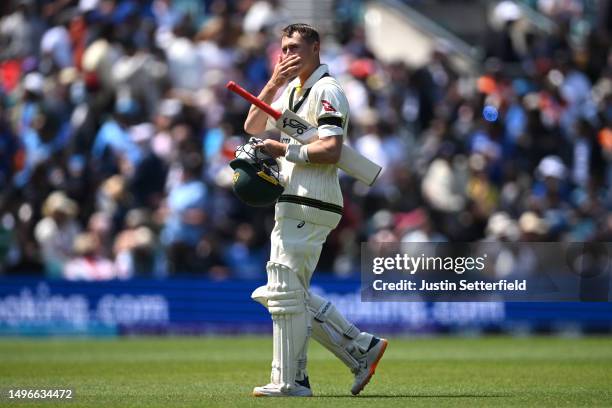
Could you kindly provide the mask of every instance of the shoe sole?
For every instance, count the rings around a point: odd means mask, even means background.
[[[254,391],[252,393],[253,398],[254,397],[277,397],[275,398],[282,397],[302,397],[306,398],[314,396],[312,395],[274,395],[266,394]]]
[[[382,358],[386,350],[388,343],[386,339],[379,340],[383,343],[382,347],[376,359],[370,367],[368,376],[365,379],[361,384],[359,388],[355,391],[350,390],[353,395],[358,395],[365,387],[369,382],[374,374],[377,366],[379,362]]]

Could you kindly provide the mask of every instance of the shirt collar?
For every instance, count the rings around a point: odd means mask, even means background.
[[[302,89],[306,89],[310,88],[325,74],[329,72],[327,64],[321,64],[309,77],[306,81],[301,87]],[[299,76],[292,81],[291,86],[295,87],[300,85],[300,81]]]

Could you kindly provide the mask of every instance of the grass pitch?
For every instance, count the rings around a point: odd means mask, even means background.
[[[612,338],[591,338],[571,339],[542,337],[517,339],[504,337],[391,339],[387,352],[372,380],[359,397],[352,397],[349,391],[352,381],[351,373],[328,352],[311,341],[309,357],[309,370],[315,398],[303,399],[271,399],[250,397],[252,387],[266,383],[269,378],[271,351],[271,337],[206,337],[202,338],[135,338],[98,340],[60,339],[45,340],[17,339],[0,339],[0,406],[145,407],[366,407],[517,407],[532,406],[543,407],[612,406]],[[9,401],[6,394],[9,388],[45,389],[54,388],[71,388],[75,390],[74,402],[56,401]]]

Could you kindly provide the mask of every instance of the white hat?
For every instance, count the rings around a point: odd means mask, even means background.
[[[177,99],[165,99],[160,102],[158,107],[158,111],[159,115],[169,117],[173,117],[177,115],[181,112],[182,106],[182,102]]]
[[[541,178],[552,177],[560,180],[565,178],[567,170],[566,166],[558,156],[554,155],[549,155],[542,159],[538,166],[536,170],[536,174]]]
[[[42,208],[42,212],[44,216],[49,217],[56,212],[60,212],[66,215],[73,217],[77,215],[78,211],[78,204],[67,196],[64,192],[60,191],[55,191],[50,194],[46,199],[43,204]]]
[[[505,212],[496,212],[489,217],[486,229],[488,235],[497,236],[501,236],[509,224],[511,220],[510,216]]]
[[[33,93],[40,94],[43,92],[44,84],[44,78],[41,73],[35,72],[31,72],[24,77],[23,84],[24,89],[28,91]]]
[[[501,211],[495,213],[490,216],[487,224],[486,231],[488,236],[498,238],[506,238],[512,241],[516,241],[518,239],[518,235],[519,231],[515,221],[510,217],[508,213]]]
[[[533,233],[541,235],[545,234],[548,230],[548,225],[545,220],[541,218],[535,213],[531,211],[529,211],[522,214],[519,219],[519,226],[522,232],[527,233]]]
[[[80,0],[78,5],[78,9],[82,12],[86,12],[94,10],[98,8],[99,4],[99,0]]]
[[[142,143],[146,142],[152,138],[155,132],[155,128],[153,124],[149,123],[142,123],[131,127],[130,131],[132,140],[136,143]]]
[[[504,0],[496,5],[493,11],[493,18],[496,22],[501,23],[518,20],[522,14],[521,10],[518,5],[514,2],[509,0]]]
[[[74,253],[80,256],[84,256],[90,254],[95,253],[99,246],[99,242],[94,234],[88,232],[78,234],[73,242],[73,249]]]

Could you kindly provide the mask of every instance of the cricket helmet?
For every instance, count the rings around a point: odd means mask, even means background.
[[[230,166],[234,169],[233,180],[233,190],[240,200],[248,205],[258,207],[264,207],[274,204],[285,189],[280,182],[281,177],[279,165],[277,160],[254,147],[259,141],[253,137],[245,145],[239,146],[236,150],[236,158],[230,162]]]

